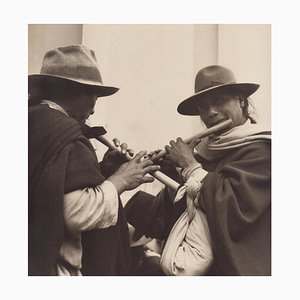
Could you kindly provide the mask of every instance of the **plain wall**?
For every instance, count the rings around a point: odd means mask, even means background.
[[[69,45],[70,44],[82,44],[82,25],[78,24],[28,24],[28,70],[29,74],[39,73],[45,52],[56,47]]]
[[[193,60],[194,36],[193,25],[84,25],[83,32],[83,43],[96,51],[104,83],[119,87],[120,91],[114,95],[98,100],[96,112],[91,119],[92,124],[101,124],[105,126],[110,137],[117,137],[128,144],[136,151],[144,149],[153,150],[160,148],[177,136],[188,136],[193,130],[192,120],[179,116],[176,110],[178,103],[193,90]]]
[[[265,24],[241,25],[233,25],[225,24],[223,25],[218,25],[218,63],[228,67],[233,70],[237,80],[241,82],[251,82],[260,84],[260,89],[250,97],[256,109],[258,123],[271,128],[271,25]]]

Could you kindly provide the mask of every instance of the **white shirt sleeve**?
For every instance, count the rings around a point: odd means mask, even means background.
[[[105,181],[100,185],[93,188],[87,188],[74,191],[64,195],[64,215],[66,227],[72,232],[79,232],[88,230],[105,228],[116,225],[118,217],[119,197],[115,186],[109,181]]]

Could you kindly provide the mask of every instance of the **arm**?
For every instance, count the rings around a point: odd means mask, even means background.
[[[98,164],[93,151],[80,142],[76,142],[70,146],[69,162],[66,174],[64,203],[65,215],[65,221],[72,230],[89,230],[95,228],[104,228],[115,224],[118,210],[118,202],[119,196],[123,191],[133,189],[143,183],[153,181],[153,177],[145,176],[149,172],[156,171],[160,167],[153,165],[152,160],[141,160],[146,151],[139,152],[132,160],[121,165],[121,167],[105,181],[98,169]]]
[[[100,185],[93,188],[87,188],[74,191],[64,195],[64,211],[65,223],[68,229],[72,232],[85,231],[95,229],[106,228],[115,225],[117,222],[119,199],[115,186],[109,181],[105,181]]]
[[[174,201],[176,202],[178,198],[182,198],[184,192],[187,189],[188,193],[194,198],[196,198],[201,188],[201,184],[207,173],[202,167],[202,164],[197,161],[194,155],[193,148],[194,150],[195,145],[199,143],[199,140],[195,140],[188,144],[184,142],[181,138],[177,138],[176,142],[171,140],[170,145],[165,147],[168,154],[167,157],[175,164],[182,168],[182,177],[184,184],[187,188],[182,189],[181,190],[181,194],[179,191],[177,194]]]

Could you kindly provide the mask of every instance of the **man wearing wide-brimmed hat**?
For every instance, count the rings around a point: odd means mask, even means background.
[[[91,143],[83,134],[83,127],[86,134],[85,122],[94,111],[96,100],[100,97],[109,96],[117,92],[118,88],[103,85],[99,69],[94,52],[82,45],[73,45],[50,50],[45,54],[40,73],[29,76],[29,117],[28,121],[29,153],[29,203],[28,207],[29,239],[29,275],[130,275],[130,253],[128,229],[119,195],[126,190],[134,188],[145,182],[154,180],[144,174],[160,169],[148,159],[141,161],[146,151],[139,152],[131,161],[116,167],[116,172],[106,171],[107,179],[100,172],[98,162]]]
[[[197,73],[195,81],[195,94],[181,102],[178,106],[178,112],[183,115],[192,116],[198,115],[206,127],[209,128],[231,118],[231,126],[224,131],[204,138],[194,149],[180,138],[166,146],[168,154],[167,159],[172,161],[176,167],[182,167],[182,177],[184,185],[177,192],[176,199],[181,195],[186,195],[177,204],[183,203],[182,212],[186,209],[190,209],[191,205],[186,206],[187,199],[194,199],[193,203],[205,213],[212,241],[213,255],[213,262],[207,274],[212,275],[271,275],[271,142],[270,131],[256,124],[254,119],[249,112],[249,97],[259,88],[258,84],[236,82],[233,72],[224,66],[212,65],[202,69]],[[167,261],[161,260],[162,269],[168,274],[183,274],[182,269],[187,275],[188,269],[188,252],[186,248],[189,244],[185,240],[185,248],[177,251],[182,257],[171,257],[174,261]],[[140,225],[139,232],[155,238],[156,236],[151,229]],[[152,218],[152,224],[162,223],[161,230],[168,227],[158,214],[158,219]],[[169,236],[164,249],[170,249],[173,242]],[[128,221],[134,224],[128,212]],[[163,252],[162,257],[170,257],[167,253]],[[201,248],[195,255],[201,254]],[[168,270],[168,264],[173,267]],[[191,248],[191,253],[195,250]]]

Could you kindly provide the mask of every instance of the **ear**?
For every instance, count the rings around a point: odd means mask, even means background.
[[[245,105],[244,99],[240,99],[240,105],[242,109]]]

